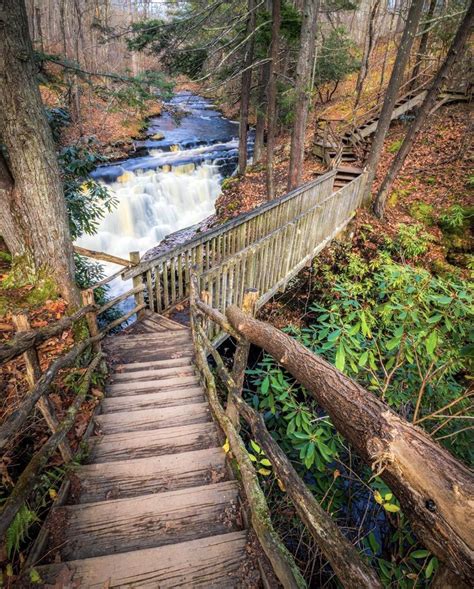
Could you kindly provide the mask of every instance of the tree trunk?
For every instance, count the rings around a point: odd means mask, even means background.
[[[248,155],[247,150],[249,106],[250,100],[250,91],[252,80],[252,71],[251,67],[253,60],[255,37],[254,32],[256,20],[256,15],[255,0],[248,0],[248,12],[249,12],[247,24],[246,35],[251,37],[247,40],[245,55],[243,63],[244,71],[242,75],[240,106],[239,146],[238,163],[238,173],[243,176],[246,170]]]
[[[427,23],[422,35],[421,38],[414,68],[410,77],[412,78],[411,89],[416,88],[417,82],[416,78],[418,77],[422,62],[427,50],[429,34],[429,32],[431,25],[430,21],[433,17],[436,7],[438,0],[430,0],[428,11],[426,17]]]
[[[267,114],[267,200],[271,200],[275,197],[274,181],[273,162],[276,127],[276,120],[277,78],[278,68],[279,44],[281,13],[281,0],[273,0],[272,7],[272,38],[270,55],[271,59],[270,74],[267,89],[267,99],[268,103]]]
[[[419,109],[415,120],[409,127],[403,142],[392,163],[384,179],[376,197],[374,204],[374,211],[378,218],[383,218],[387,198],[390,192],[394,182],[404,163],[407,156],[411,150],[416,139],[419,133],[435,104],[440,91],[448,77],[451,69],[454,64],[459,58],[465,46],[471,30],[474,20],[474,2],[471,2],[469,8],[462,21],[444,62],[437,73]]]
[[[305,135],[310,99],[311,76],[315,50],[315,43],[320,0],[305,0],[302,23],[300,47],[296,72],[296,99],[294,121],[291,138],[290,159],[288,177],[288,190],[292,190],[301,183],[304,160],[304,151]]]
[[[270,72],[270,63],[266,62],[261,66],[259,76],[259,86],[256,109],[256,127],[254,147],[253,162],[256,164],[262,161],[264,153],[264,141],[265,125],[267,106],[266,96],[267,94],[267,88]]]
[[[375,0],[370,10],[368,23],[364,43],[364,50],[361,65],[356,84],[356,96],[354,106],[355,109],[358,105],[360,100],[364,82],[368,72],[368,66],[374,43],[375,37],[375,21],[380,3],[380,0]]]
[[[335,427],[353,446],[364,461],[386,482],[397,497],[416,534],[432,552],[454,572],[468,580],[474,576],[474,530],[471,524],[474,513],[474,481],[471,471],[462,464],[418,427],[412,425],[392,411],[384,402],[290,337],[272,326],[249,317],[234,305],[227,309],[226,314],[234,329],[251,342],[267,351],[303,385],[329,415]]]
[[[0,16],[0,54],[3,59],[0,89],[0,100],[2,107],[0,114],[0,135],[9,158],[0,165],[1,182],[0,193],[2,204],[0,212],[0,231],[13,257],[30,263],[36,272],[42,271],[54,280],[61,295],[72,304],[78,305],[80,301],[74,278],[73,250],[69,232],[64,193],[51,132],[46,117],[35,77],[32,46],[28,31],[24,0],[16,2],[6,2]]]
[[[366,205],[370,200],[371,189],[376,174],[377,166],[381,156],[384,141],[391,122],[392,113],[398,96],[398,93],[413,42],[415,37],[423,6],[423,0],[412,0],[408,14],[406,24],[399,47],[386,93],[382,109],[366,166],[367,172],[367,180],[365,188],[365,196],[364,201]]]

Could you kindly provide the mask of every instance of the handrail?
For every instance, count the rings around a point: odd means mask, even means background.
[[[144,273],[161,263],[215,238],[255,218],[272,209],[274,209],[286,202],[293,199],[297,196],[307,192],[313,188],[330,180],[336,175],[336,171],[331,170],[322,175],[310,182],[298,187],[282,196],[271,201],[262,204],[248,212],[243,213],[224,223],[201,234],[195,236],[183,243],[154,258],[144,261],[123,273],[123,279],[126,280]]]
[[[272,326],[247,316],[236,305],[227,310],[226,319],[243,340],[263,348],[298,381],[328,414],[337,430],[352,444],[362,458],[392,489],[421,540],[446,565],[467,580],[473,577],[474,567],[470,545],[471,531],[466,520],[469,502],[474,492],[474,483],[470,471],[424,432],[395,413],[381,400],[286,334]],[[354,573],[367,574],[364,563],[348,558],[341,563],[337,558],[339,542],[326,546],[324,541],[336,533],[332,527],[329,535],[324,533],[325,527],[318,519],[319,512],[313,498],[305,495],[300,485],[305,485],[288,467],[288,460],[268,432],[261,417],[242,400],[241,388],[236,385],[236,378],[230,374],[202,326],[202,317],[212,321],[212,314],[206,312],[206,307],[196,304],[199,299],[195,285],[191,299],[191,322],[196,348],[200,356],[200,371],[207,366],[207,354],[212,355],[220,379],[229,391],[227,414],[230,400],[237,407],[239,415],[248,423],[257,442],[265,451],[277,476],[283,483],[298,512],[343,584],[372,587],[381,586],[371,570],[363,583],[354,583]],[[357,565],[349,577],[343,567],[348,565],[347,560]],[[236,439],[229,439],[232,452]],[[348,422],[347,415],[354,415],[354,419]],[[217,414],[221,417],[225,412],[222,408]],[[311,506],[313,518],[307,517]],[[341,556],[349,554],[345,548]],[[332,521],[323,524],[335,526]],[[216,403],[217,396],[210,403]]]
[[[294,561],[288,566],[288,555],[281,541],[268,542],[268,534],[276,534],[271,523],[271,516],[260,486],[254,467],[248,457],[242,437],[238,434],[238,420],[233,422],[229,417],[230,401],[237,407],[238,413],[251,427],[254,438],[263,449],[270,460],[276,476],[282,482],[300,517],[325,555],[342,584],[349,589],[354,586],[378,589],[382,586],[374,571],[363,561],[352,544],[345,538],[329,514],[325,512],[296,472],[289,460],[267,430],[262,418],[241,397],[241,390],[225,366],[221,357],[207,336],[202,326],[202,317],[214,320],[218,311],[203,304],[193,285],[191,298],[192,332],[200,373],[207,385],[206,390],[214,414],[227,436],[230,448],[238,463],[251,513],[254,530],[281,583],[286,587],[301,586],[305,587],[294,574],[295,565]],[[226,413],[215,393],[215,382],[207,361],[207,354],[211,354],[216,364],[217,374],[229,392],[229,399]],[[196,286],[197,277],[191,283]]]
[[[124,259],[105,252],[100,252],[88,249],[74,245],[73,248],[75,253],[87,257],[127,267],[134,264],[129,260]]]

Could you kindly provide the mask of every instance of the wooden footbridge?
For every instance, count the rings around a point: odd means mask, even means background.
[[[107,358],[109,376],[104,397],[85,436],[88,444],[87,461],[74,468],[63,485],[26,563],[25,586],[32,571],[44,586],[77,588],[148,587],[152,588],[191,587],[306,587],[294,560],[273,528],[269,509],[239,429],[240,418],[245,420],[307,527],[345,587],[381,587],[380,580],[313,497],[268,432],[261,417],[242,400],[241,392],[250,341],[266,348],[291,372],[296,343],[276,329],[261,339],[245,329],[244,321],[291,279],[350,222],[362,198],[365,176],[356,170],[334,170],[288,194],[196,237],[153,260],[132,263],[120,273],[134,283],[128,291],[97,310],[91,290],[84,293],[85,307],[72,316],[40,330],[25,329],[8,344],[0,345],[0,361],[7,361],[23,353],[31,383],[31,392],[0,427],[0,447],[4,448],[14,440],[34,410],[42,411],[52,434],[20,476],[0,514],[0,533],[5,534],[34,488],[39,475],[58,448],[67,463],[73,457],[66,436],[89,391],[91,380]],[[73,364],[79,357],[87,358],[80,391],[61,422],[54,415],[46,397],[59,370]],[[38,373],[36,346],[85,317],[91,335],[53,363],[44,374]],[[319,397],[328,387],[314,387],[320,376],[311,374],[311,363],[322,362],[307,351],[295,350],[306,357],[306,373],[301,382],[324,406],[332,400]],[[98,327],[97,316],[113,305],[133,295],[135,307],[106,327]],[[232,337],[237,347],[232,371],[226,367],[215,347],[227,337]],[[371,395],[331,368],[352,406],[355,398]],[[382,435],[386,424],[387,406],[373,398],[370,417]],[[347,432],[348,439],[370,464],[379,458],[369,453],[359,429]],[[435,546],[433,521],[419,510],[415,512],[420,530],[426,531],[427,542]],[[182,325],[165,316],[181,305],[190,304],[190,327]],[[411,459],[425,460],[421,443],[435,445],[416,429]],[[400,469],[386,465],[393,491],[400,490]],[[461,541],[457,547],[460,571],[471,570]],[[411,505],[422,484],[418,479],[414,488],[404,489],[403,497]],[[452,516],[443,513],[446,536],[453,537],[455,509]],[[228,391],[227,403],[222,403],[217,393],[215,374]],[[109,335],[113,328],[135,317],[136,321],[118,334]],[[386,450],[388,436],[384,436],[377,453]],[[442,461],[452,467],[453,459],[446,454]],[[453,502],[465,491],[461,483]],[[362,431],[371,431],[368,421]]]

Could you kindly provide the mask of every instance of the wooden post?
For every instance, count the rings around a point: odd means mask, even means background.
[[[140,264],[140,255],[138,251],[134,251],[129,253],[130,260],[134,266]],[[135,305],[138,306],[144,303],[144,295],[142,290],[134,295],[135,301]],[[132,278],[134,288],[142,285],[143,283],[142,275],[139,275]],[[137,319],[142,319],[144,312],[144,308],[137,313]],[[167,272],[167,266],[166,269]]]
[[[237,387],[236,392],[238,391],[238,396],[242,396],[242,389],[244,381],[245,371],[247,364],[250,347],[250,341],[242,339],[237,345],[232,370],[232,377]],[[256,312],[256,304],[259,297],[259,291],[253,288],[245,289],[242,306],[243,313],[254,317]],[[229,392],[227,402],[226,413],[237,431],[240,429],[239,416],[239,412],[232,398],[232,393]]]
[[[31,391],[42,374],[36,348],[32,347],[26,351],[23,355],[26,367],[26,377]],[[48,397],[45,395],[38,400],[37,405],[51,432],[56,433],[59,423],[53,407],[49,401]],[[15,326],[18,332],[29,331],[31,328],[26,314],[19,314],[12,317]],[[72,452],[67,441],[63,441],[58,447],[65,462],[70,462],[73,457]]]
[[[97,324],[97,314],[93,311],[86,314],[86,319],[88,326],[90,337],[94,337],[99,334],[99,330]],[[81,291],[82,299],[84,306],[93,305],[94,303],[94,292],[92,288]],[[99,341],[92,344],[93,349],[97,354],[101,349],[101,345]]]

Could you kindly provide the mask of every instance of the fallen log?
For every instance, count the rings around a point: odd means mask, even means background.
[[[349,441],[366,463],[386,482],[397,497],[416,534],[427,547],[454,572],[468,581],[474,577],[474,529],[471,524],[474,518],[474,478],[469,470],[423,431],[400,417],[377,397],[290,337],[272,326],[247,316],[235,305],[225,311],[229,321],[236,331],[251,342],[267,351],[302,384],[328,414],[337,430]]]

